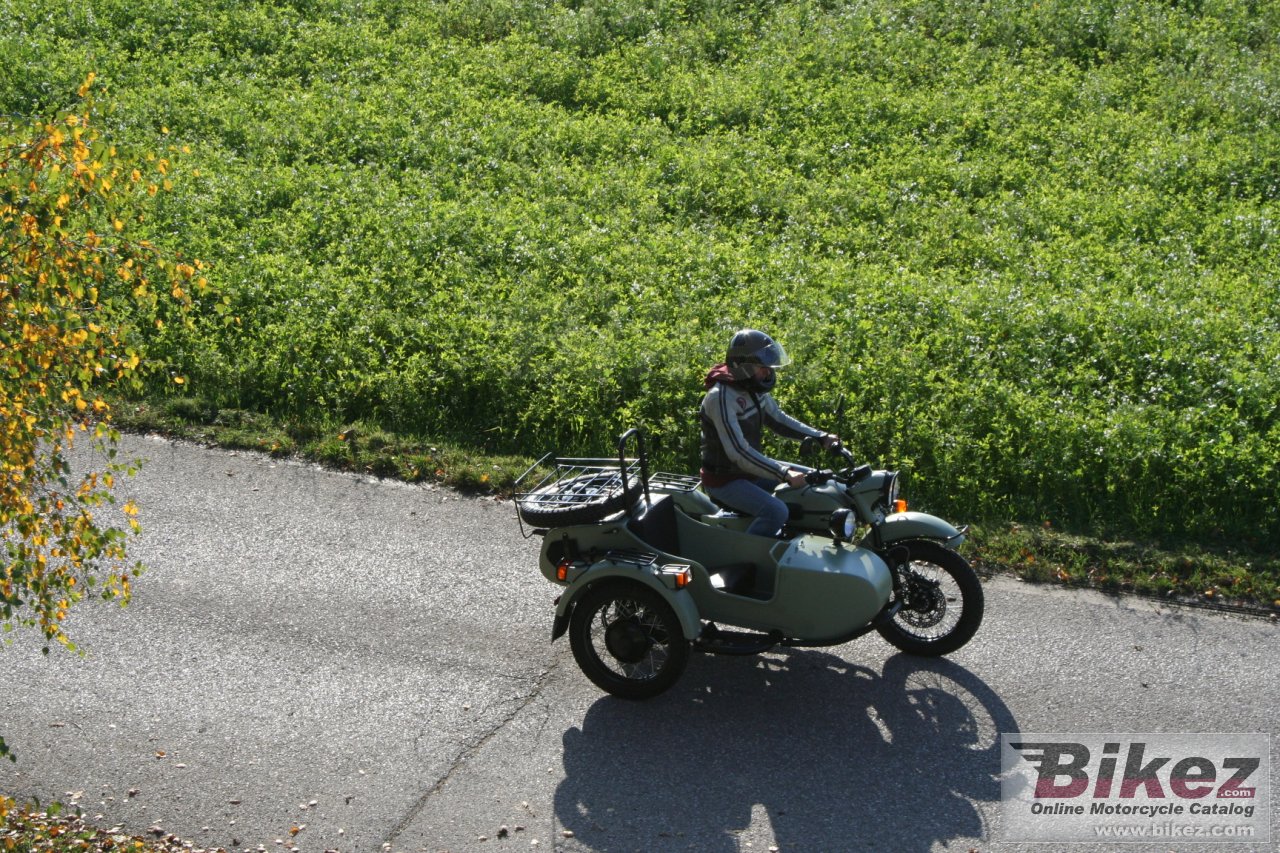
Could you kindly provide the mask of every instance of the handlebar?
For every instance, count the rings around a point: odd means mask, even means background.
[[[837,441],[825,450],[833,455],[841,457],[849,466],[840,472],[829,470],[819,470],[806,473],[805,480],[807,485],[820,485],[835,479],[841,479],[851,484],[858,482],[871,472],[870,466],[859,464],[851,451],[847,448],[843,442]],[[820,442],[815,438],[805,438],[802,443],[802,453],[809,453],[821,451]]]

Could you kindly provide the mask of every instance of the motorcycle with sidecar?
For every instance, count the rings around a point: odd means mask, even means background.
[[[548,454],[516,480],[514,500],[522,533],[542,538],[539,561],[543,575],[565,589],[556,601],[552,640],[568,633],[573,656],[586,676],[605,692],[627,699],[648,699],[670,688],[685,669],[692,651],[733,655],[759,654],[777,647],[816,647],[843,644],[874,630],[898,649],[917,655],[936,656],[956,651],[973,637],[983,617],[983,590],[975,571],[957,550],[967,532],[936,516],[908,510],[899,493],[898,473],[856,464],[847,449],[837,446],[844,468],[810,471],[802,488],[780,484],[774,492],[791,514],[780,538],[745,533],[751,519],[718,506],[701,488],[697,477],[650,472],[643,432],[633,428],[618,438],[616,458],[561,458]]]

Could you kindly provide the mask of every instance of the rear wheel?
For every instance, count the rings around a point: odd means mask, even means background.
[[[982,621],[984,605],[983,591],[978,577],[966,560],[956,552],[929,541],[912,541],[899,545],[907,550],[906,559],[894,570],[900,574],[900,582],[895,585],[894,598],[901,606],[892,620],[878,628],[879,633],[891,644],[908,653],[925,656],[943,655],[959,649],[973,637]]]
[[[645,699],[658,695],[674,684],[688,663],[690,643],[684,636],[674,610],[656,591],[636,583],[620,582],[591,587],[574,607],[570,623],[570,643],[575,658],[585,675],[601,689],[620,698]]]

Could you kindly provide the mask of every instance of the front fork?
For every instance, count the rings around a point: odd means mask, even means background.
[[[927,579],[914,574],[911,569],[909,546],[899,541],[885,544],[880,528],[874,527],[870,536],[872,548],[883,559],[890,570],[893,592],[893,600],[904,610],[911,610],[915,606],[921,606],[928,598],[927,592],[920,588],[922,584],[930,586],[934,585]],[[913,601],[918,593],[921,597],[920,601]]]
[[[906,580],[910,569],[910,552],[906,545],[896,544],[885,548],[881,548],[878,552],[890,569],[895,600],[906,606],[909,602],[909,585]]]

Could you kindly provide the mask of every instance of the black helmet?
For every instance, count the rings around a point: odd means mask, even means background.
[[[791,363],[790,359],[782,345],[763,332],[752,329],[743,329],[734,335],[729,345],[726,357],[726,363],[735,379],[747,382],[759,390],[768,391],[776,384],[775,370]],[[755,369],[756,365],[762,365],[770,369],[767,377],[762,380],[756,378]]]

